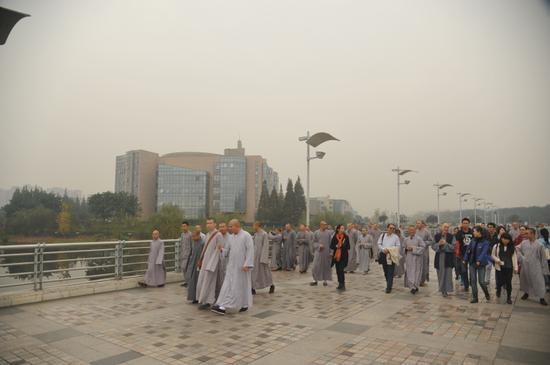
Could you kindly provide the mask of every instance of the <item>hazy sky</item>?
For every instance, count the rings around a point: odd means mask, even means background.
[[[374,208],[396,209],[395,175],[390,170],[397,166],[420,170],[402,190],[402,211],[407,214],[435,208],[434,182],[456,185],[441,202],[442,209],[457,209],[456,191],[471,192],[501,207],[550,204],[550,9],[548,2],[524,0],[473,1],[323,1],[319,0],[277,1],[0,1],[0,5],[33,15],[17,24],[0,53],[0,187],[27,184],[75,188],[90,193],[114,189],[115,156],[136,148],[158,152],[199,151],[218,153],[241,137],[248,154],[262,154],[285,182],[288,177],[305,176],[305,145],[296,139],[307,131],[328,131],[342,140],[321,145],[325,160],[312,162],[312,196],[329,194],[335,198],[346,198],[361,214],[371,214]]]

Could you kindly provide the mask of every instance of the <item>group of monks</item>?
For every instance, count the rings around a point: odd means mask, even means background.
[[[492,268],[495,267],[496,295],[500,297],[502,288],[507,291],[507,303],[511,304],[511,280],[513,273],[518,273],[521,267],[520,290],[524,292],[522,299],[535,296],[544,306],[549,273],[548,266],[550,251],[548,232],[545,228],[540,231],[540,239],[536,239],[537,231],[526,227],[520,228],[513,225],[509,231],[492,223],[471,228],[470,220],[466,218],[451,232],[450,225],[445,223],[436,228],[433,235],[422,219],[406,227],[406,234],[401,234],[401,229],[390,223],[383,232],[377,223],[359,228],[354,222],[334,229],[322,220],[319,229],[314,232],[302,223],[296,232],[290,223],[266,233],[260,222],[253,223],[254,235],[242,229],[239,220],[216,223],[213,218],[206,221],[207,234],[203,233],[199,225],[191,232],[189,222],[182,222],[179,246],[184,285],[187,289],[187,300],[202,310],[209,310],[223,315],[227,310],[245,312],[252,306],[252,299],[257,290],[268,289],[270,294],[276,291],[271,271],[294,271],[297,267],[301,274],[307,273],[310,266],[313,279],[310,285],[316,287],[320,281],[326,287],[332,279],[332,266],[336,266],[338,277],[338,290],[345,290],[345,274],[359,272],[366,275],[370,271],[372,260],[382,265],[386,281],[386,293],[391,293],[394,277],[404,277],[404,285],[414,295],[429,281],[430,247],[435,253],[434,264],[438,277],[438,290],[445,298],[454,290],[453,273],[465,292],[472,288],[472,303],[478,303],[478,282],[488,301],[490,297],[488,290]],[[142,286],[163,286],[165,282],[164,245],[156,229],[153,233],[147,271]]]

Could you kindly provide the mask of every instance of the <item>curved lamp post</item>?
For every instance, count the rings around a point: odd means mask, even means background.
[[[445,196],[448,194],[445,192],[441,193],[440,191],[443,189],[454,186],[450,184],[440,184],[438,183],[433,185],[436,187],[437,199],[437,222],[438,226],[440,223],[440,198],[441,196]]]
[[[472,195],[469,193],[463,193],[459,192],[457,194],[459,198],[459,208],[460,216],[460,220],[461,222],[463,217],[462,212],[462,202],[466,202],[468,200],[463,197],[470,196]]]
[[[400,169],[399,166],[395,169],[392,169],[393,172],[396,172],[397,180],[397,226],[399,229],[400,225],[400,186],[402,185],[406,185],[410,184],[411,180],[404,180],[404,182],[401,182],[400,179],[401,176],[411,172],[418,173],[418,171],[407,169]]]
[[[0,45],[4,45],[8,37],[13,28],[19,20],[30,15],[22,13],[2,7],[0,7]]]
[[[328,133],[324,132],[320,132],[310,136],[310,132],[307,130],[307,136],[299,137],[299,141],[304,141],[307,147],[306,152],[307,169],[306,186],[306,225],[310,225],[310,161],[314,159],[323,159],[326,154],[326,152],[316,151],[314,156],[310,156],[310,146],[316,148],[321,144],[331,140],[340,141]]]

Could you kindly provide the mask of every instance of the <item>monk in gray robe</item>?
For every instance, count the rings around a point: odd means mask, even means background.
[[[292,228],[291,224],[286,224],[285,229],[282,234],[282,250],[281,254],[282,262],[282,269],[288,271],[292,271],[295,269],[296,257],[296,232]]]
[[[221,289],[220,294],[212,311],[218,314],[224,314],[227,309],[236,309],[243,312],[252,306],[252,293],[251,272],[254,267],[254,244],[251,235],[247,232],[241,229],[241,223],[237,220],[231,220],[233,234],[229,238],[227,246],[223,250],[223,255],[228,258],[226,275]]]
[[[276,228],[276,229],[268,234],[268,239],[270,243],[271,249],[271,267],[272,271],[277,271],[282,270],[282,261],[281,257],[282,247],[282,234],[280,228]]]
[[[405,238],[403,242],[405,259],[405,274],[404,279],[405,287],[411,289],[411,293],[415,294],[418,292],[421,280],[424,256],[424,252],[426,248],[426,244],[421,238],[416,235],[416,229],[414,225],[409,225],[408,230],[408,237]]]
[[[298,255],[299,273],[306,273],[308,269],[310,261],[310,248],[309,235],[304,224],[301,224],[298,232],[296,235],[296,241],[298,245]]]
[[[370,235],[373,237],[373,243],[377,243],[382,233],[379,224],[373,224],[373,228],[369,230]],[[371,251],[372,255],[372,257],[376,260],[378,260],[379,253],[377,244],[374,244],[374,245]]]
[[[220,254],[219,264],[218,275],[216,286],[216,299],[218,296],[222,286],[224,279],[226,270],[226,266],[227,258]],[[222,237],[223,245],[225,245],[227,241],[229,236],[227,224],[223,222],[220,222],[218,228],[218,229]]]
[[[455,247],[456,241],[451,233],[449,233],[449,224],[446,223],[441,226],[441,231],[435,235],[435,241],[430,245],[435,252],[434,265],[437,272],[438,280],[438,288],[443,297],[447,297],[449,292],[453,292],[453,268],[455,264]]]
[[[311,263],[313,260],[313,254],[314,256],[313,247],[313,239],[314,233],[311,231],[310,226],[306,226],[306,234],[308,239],[309,245],[309,262]]]
[[[366,274],[370,271],[370,263],[372,258],[371,254],[372,250],[371,250],[374,243],[372,235],[370,235],[367,228],[363,228],[360,234],[356,243],[357,256],[357,260],[358,266],[357,270]]]
[[[252,271],[252,295],[256,294],[256,290],[270,287],[269,294],[274,293],[275,287],[273,284],[272,274],[269,265],[270,264],[269,257],[269,242],[267,233],[262,228],[262,224],[259,222],[255,222],[254,227],[255,233],[253,237],[255,257],[254,258],[254,267]]]
[[[223,248],[223,237],[216,228],[216,222],[212,219],[207,219],[207,226],[208,232],[205,238],[205,243],[199,259],[198,267],[200,269],[197,286],[197,299],[200,304],[199,309],[207,309],[215,302],[216,296],[216,291],[218,276],[218,271],[220,268],[220,253]]]
[[[196,290],[198,279],[199,272],[197,266],[204,244],[204,243],[199,232],[195,231],[192,235],[192,240],[190,248],[190,254],[188,262],[186,276],[188,278],[187,285],[187,300],[191,301],[193,305],[194,304],[198,303],[196,295]]]
[[[164,242],[160,238],[160,234],[158,230],[154,230],[152,233],[152,240],[150,244],[150,250],[147,262],[147,269],[144,276],[144,280],[138,283],[141,287],[164,287],[166,280],[166,273],[164,263]]]
[[[359,234],[358,230],[356,228],[355,224],[349,223],[347,226],[347,233],[349,238],[350,244],[348,263],[347,267],[343,271],[353,273],[357,268],[357,259],[356,244]]]
[[[404,275],[405,271],[405,267],[404,265],[405,261],[404,244],[404,237],[400,229],[396,229],[394,233],[398,236],[400,243],[399,251],[400,257],[399,262],[395,265],[394,276],[400,278]]]
[[[545,287],[544,275],[549,275],[548,261],[546,259],[544,248],[536,239],[536,230],[530,227],[527,231],[527,239],[522,241],[517,250],[517,255],[521,265],[520,278],[520,290],[525,294],[520,298],[525,301],[529,296],[539,298],[540,304],[547,306],[545,299],[546,288]]]
[[[426,223],[422,220],[416,220],[417,235],[425,242],[426,247],[432,246],[433,240],[431,233],[427,228]],[[425,250],[424,255],[423,263],[422,272],[421,286],[424,286],[426,281],[430,282],[429,281],[429,267],[430,265],[429,250]]]
[[[191,251],[191,232],[189,232],[189,223],[185,221],[181,223],[181,234],[179,242],[180,252],[180,266],[182,271],[183,277],[183,282],[180,286],[186,287],[188,282],[187,275],[188,261],[190,257]]]
[[[332,258],[332,254],[330,248],[332,237],[334,233],[332,230],[327,229],[327,223],[321,220],[320,225],[320,229],[314,233],[313,243],[314,257],[312,267],[313,282],[309,285],[316,286],[319,281],[323,281],[323,286],[328,286],[327,281],[332,281],[332,272],[331,268]]]

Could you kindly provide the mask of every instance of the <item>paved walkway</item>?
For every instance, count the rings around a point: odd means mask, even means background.
[[[384,294],[383,274],[377,264],[368,275],[348,274],[348,290],[342,294],[335,292],[335,285],[309,287],[310,274],[275,273],[277,291],[273,295],[261,290],[254,298],[254,307],[249,312],[222,317],[208,311],[200,311],[185,301],[185,289],[176,284],[157,289],[135,289],[0,309],[0,364],[92,364],[96,365],[129,364],[137,365],[174,364],[383,364],[520,364],[550,364],[550,310],[533,301],[521,301],[517,295],[517,277],[514,287],[515,305],[505,305],[503,299],[471,305],[463,292],[444,299],[435,292],[436,284],[432,282],[414,297],[402,286],[402,279],[396,279],[396,287],[391,294]]]

